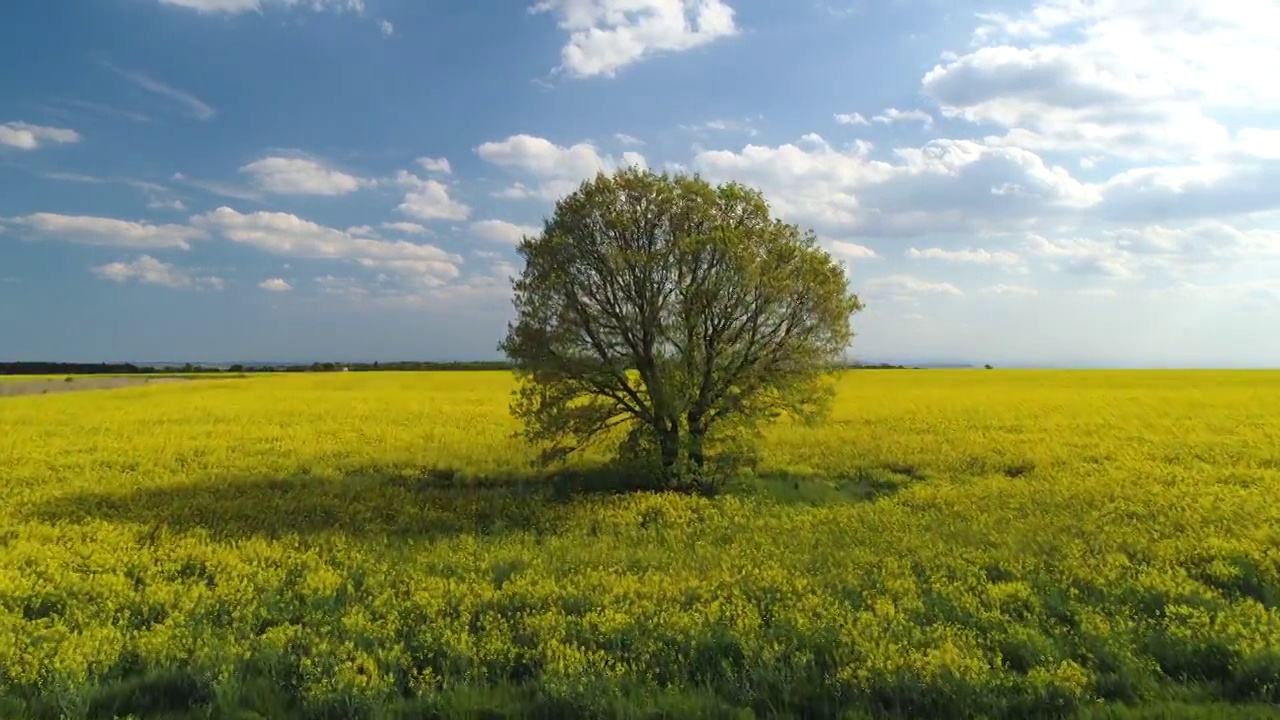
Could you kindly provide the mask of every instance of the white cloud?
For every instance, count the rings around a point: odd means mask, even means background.
[[[1245,156],[1257,159],[1280,160],[1280,129],[1244,128],[1237,133],[1236,142],[1236,150]]]
[[[35,125],[23,122],[7,122],[0,125],[0,144],[24,150],[33,150],[50,143],[62,144],[79,142],[82,138],[75,130]]]
[[[336,196],[347,194],[372,185],[373,181],[357,177],[328,167],[314,160],[305,158],[272,156],[260,159],[239,168],[239,173],[251,175],[253,185],[262,191],[275,194]]]
[[[486,142],[476,148],[477,153],[486,161],[500,166],[524,169],[542,177],[571,176],[586,178],[606,169],[606,163],[594,146],[588,143],[579,143],[569,147],[559,146],[543,138],[522,134],[497,142]]]
[[[234,14],[253,11],[258,12],[269,6],[292,8],[300,5],[316,11],[325,10],[354,12],[358,14],[364,11],[364,0],[158,0],[162,4],[176,6],[195,10],[201,13],[215,13]]]
[[[425,234],[429,231],[421,224],[409,222],[385,222],[380,225],[381,229],[390,230],[406,234]]]
[[[1035,296],[1040,293],[1034,288],[1021,285],[997,284],[981,289],[983,294],[1007,296]]]
[[[353,278],[325,275],[314,278],[315,283],[322,293],[341,296],[351,299],[360,299],[368,296],[369,291]]]
[[[1029,252],[1050,262],[1051,266],[1062,272],[1076,275],[1105,277],[1119,279],[1133,279],[1141,277],[1135,268],[1131,258],[1111,243],[1084,237],[1065,238],[1053,240],[1032,233],[1026,242]]]
[[[1076,152],[1138,160],[1164,161],[1215,156],[1226,149],[1231,139],[1222,119],[1238,110],[1280,109],[1280,92],[1267,69],[1280,66],[1280,46],[1273,28],[1280,23],[1280,6],[1267,0],[1212,3],[1199,0],[1103,0],[1085,3],[1075,0],[1044,0],[1020,15],[987,14],[974,36],[976,50],[947,59],[923,77],[923,91],[941,104],[944,115],[1005,129],[1004,142],[1034,150]]]
[[[256,11],[261,9],[261,0],[159,0],[161,4],[173,5],[196,10],[203,13],[212,13],[219,12],[231,14],[250,11]]]
[[[142,255],[130,262],[115,262],[91,268],[92,272],[100,277],[120,283],[135,280],[142,284],[154,285],[177,289],[196,289],[207,288],[221,291],[225,286],[225,281],[215,276],[196,277],[186,271],[147,255]]]
[[[369,268],[382,268],[406,275],[419,275],[436,280],[447,280],[458,276],[461,258],[432,245],[360,237],[344,231],[310,222],[288,213],[270,212],[240,213],[228,207],[221,207],[212,212],[191,218],[193,225],[216,232],[230,241],[245,244],[279,256],[318,259],[348,260]]]
[[[423,179],[405,171],[400,171],[396,177],[396,182],[410,188],[406,193],[402,203],[396,208],[401,212],[421,220],[450,220],[459,221],[467,219],[471,213],[470,207],[449,197],[449,187],[435,179]]]
[[[523,236],[538,236],[541,232],[541,228],[528,225],[517,225],[506,221],[489,219],[472,223],[470,229],[472,235],[483,240],[513,246],[519,244]]]
[[[847,125],[870,125],[870,122],[860,113],[855,112],[853,113],[839,113],[834,115],[834,119],[838,124]]]
[[[281,278],[270,278],[259,283],[257,287],[270,292],[287,292],[292,290],[293,288],[288,282]]]
[[[1151,225],[1100,229],[1091,233],[1051,239],[1032,233],[1026,240],[1028,252],[1044,260],[1054,269],[1072,274],[1123,279],[1158,277],[1167,282],[1173,278],[1181,281],[1227,270],[1257,267],[1259,263],[1280,259],[1280,231],[1266,227],[1241,228],[1218,220],[1206,220],[1183,226]]]
[[[852,260],[877,258],[880,256],[872,249],[852,242],[837,240],[827,242],[830,252],[840,258]]]
[[[395,29],[394,24],[387,20],[382,20],[380,23],[380,31],[384,37],[390,37],[394,35]]]
[[[805,133],[798,141],[816,147],[822,147],[828,145],[827,141],[820,135],[816,133]]]
[[[187,206],[183,201],[178,199],[153,197],[148,200],[147,205],[148,209],[161,209],[179,211],[187,211]]]
[[[520,182],[515,182],[509,186],[490,194],[494,197],[511,200],[523,200],[536,198],[538,194],[536,190],[528,187]]]
[[[865,282],[865,291],[870,294],[888,297],[894,299],[905,299],[925,295],[939,295],[960,296],[964,293],[957,287],[951,283],[929,281],[912,276],[900,274],[871,279]]]
[[[138,249],[190,249],[190,241],[208,237],[205,232],[197,228],[173,224],[157,225],[145,222],[135,222],[96,216],[76,216],[42,212],[12,219],[14,223],[24,226],[43,236],[78,244]]]
[[[744,133],[753,137],[758,135],[759,131],[754,127],[751,119],[736,120],[730,119],[713,119],[702,123],[694,125],[681,125],[682,129],[695,132],[708,131],[721,133],[726,132],[735,132]]]
[[[447,158],[442,157],[438,158],[427,157],[417,158],[417,164],[424,170],[431,173],[435,173],[447,175],[452,172],[451,164]]]
[[[602,155],[594,145],[583,142],[567,147],[560,146],[544,138],[521,134],[495,142],[486,142],[477,147],[476,151],[483,160],[498,166],[527,172],[539,180],[538,188],[532,189],[518,183],[501,192],[500,196],[512,199],[534,197],[546,200],[555,200],[576,190],[582,181],[590,179],[600,172],[609,172],[621,166],[637,164],[644,167],[646,163],[643,155],[630,151],[624,153],[621,163],[610,156]]]
[[[638,152],[630,151],[622,152],[621,161],[621,165],[627,167],[636,167],[642,169],[647,169],[647,162],[644,156]]]
[[[1221,284],[1209,284],[1197,282],[1181,282],[1151,289],[1151,295],[1160,299],[1180,296],[1197,301],[1208,299],[1213,301],[1231,303],[1242,311],[1280,308],[1280,281],[1270,278],[1253,280]]]
[[[846,151],[816,144],[769,146],[748,145],[739,152],[724,150],[703,150],[694,157],[694,168],[713,180],[740,180],[762,189],[778,213],[790,221],[815,226],[828,234],[906,235],[932,232],[1009,231],[1100,203],[1100,189],[1075,180],[1064,168],[1047,165],[1038,155],[1018,148],[993,147],[969,140],[934,140],[920,148],[901,148],[895,151],[896,163],[868,159],[866,146],[856,145]]]
[[[187,114],[196,119],[204,121],[212,119],[216,114],[216,110],[196,96],[186,91],[175,88],[157,80],[144,73],[121,68],[109,62],[102,61],[103,65],[146,90],[162,97],[169,99],[181,107]]]
[[[991,251],[983,249],[966,249],[950,250],[939,248],[926,248],[922,250],[913,247],[907,250],[906,256],[913,259],[925,259],[940,260],[946,262],[1003,266],[1008,267],[1017,266],[1022,263],[1022,258],[1015,253],[1004,251]]]
[[[613,77],[622,68],[661,53],[685,51],[737,34],[733,9],[723,0],[540,0],[530,9],[532,13],[555,12],[560,28],[570,34],[561,51],[561,63],[557,70],[579,78],[597,76]]]
[[[933,122],[933,118],[929,113],[922,110],[908,110],[904,111],[891,107],[872,117],[872,122],[882,124],[891,124],[914,121],[919,122],[926,126],[930,126]]]
[[[619,142],[625,145],[639,146],[645,144],[642,140],[634,136],[624,133],[617,133],[614,138]]]

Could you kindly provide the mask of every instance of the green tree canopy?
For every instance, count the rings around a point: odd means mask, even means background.
[[[761,422],[785,414],[808,421],[821,416],[830,405],[833,372],[853,337],[849,319],[864,306],[849,289],[843,268],[818,245],[814,234],[774,219],[762,193],[734,182],[715,186],[696,176],[660,174],[635,168],[599,175],[559,201],[540,235],[523,238],[518,250],[526,265],[513,286],[516,315],[500,348],[514,364],[519,383],[511,408],[528,440],[542,448],[547,463],[596,441],[616,441],[618,452],[652,462],[655,483],[668,487],[706,487],[746,460]]]

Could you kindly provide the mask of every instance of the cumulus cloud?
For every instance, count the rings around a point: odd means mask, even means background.
[[[402,203],[397,207],[398,211],[421,220],[448,220],[459,221],[467,219],[471,213],[471,207],[450,197],[448,186],[435,179],[424,179],[405,171],[400,171],[396,177],[396,182],[409,188],[405,195]]]
[[[153,197],[147,200],[147,207],[150,209],[155,209],[179,211],[187,211],[187,206],[183,201],[178,199],[168,198]]]
[[[385,37],[390,37],[394,35],[395,31],[394,25],[390,21],[382,20],[379,25],[381,33]]]
[[[838,124],[849,125],[858,125],[869,126],[870,122],[860,113],[855,112],[853,113],[839,113],[834,115],[834,119]]]
[[[602,155],[594,145],[582,141],[566,148],[543,138],[524,134],[509,136],[506,140],[483,143],[475,149],[483,160],[497,166],[525,172],[538,179],[537,188],[530,188],[518,183],[506,189],[500,196],[512,199],[534,197],[546,200],[555,200],[576,190],[582,181],[592,178],[599,172],[608,172],[625,165],[646,166],[644,156],[632,151],[624,152],[621,163],[610,156]]]
[[[928,112],[921,110],[901,110],[890,107],[883,111],[883,112],[872,117],[872,122],[882,124],[892,124],[908,122],[918,122],[926,126],[930,126],[933,122],[933,118]]]
[[[1237,133],[1234,149],[1241,155],[1248,158],[1271,160],[1280,160],[1280,129],[1244,128]]]
[[[999,284],[982,288],[981,293],[989,295],[1012,296],[1022,296],[1026,297],[1039,295],[1039,291],[1035,288],[1023,285]]]
[[[1130,257],[1112,243],[1088,237],[1075,237],[1051,239],[1031,233],[1025,245],[1030,253],[1048,261],[1054,269],[1074,275],[1103,277],[1119,279],[1133,279],[1141,277]]]
[[[700,124],[686,125],[681,125],[682,129],[689,131],[722,133],[727,132],[743,133],[753,137],[759,135],[759,130],[754,127],[751,119],[733,120],[735,119],[711,119]]]
[[[225,206],[191,219],[194,226],[215,232],[230,241],[254,247],[278,256],[317,259],[347,260],[368,268],[381,268],[404,275],[421,276],[425,282],[442,282],[458,276],[461,258],[432,245],[368,238],[305,220],[289,213],[273,212],[259,212],[244,214]]]
[[[425,234],[429,231],[421,224],[409,222],[384,222],[379,226],[385,230],[389,230],[406,234]]]
[[[306,158],[271,156],[255,161],[239,168],[239,172],[251,176],[253,185],[260,190],[273,194],[334,196],[347,194],[372,185],[373,181],[357,177],[326,166],[318,161]]]
[[[1269,227],[1241,227],[1218,220],[1206,220],[1184,225],[1150,225],[1106,228],[1055,238],[1030,233],[1025,242],[1028,253],[1045,261],[1054,269],[1078,275],[1123,279],[1154,277],[1169,279],[1185,279],[1280,259],[1280,231]]]
[[[472,223],[470,230],[473,236],[486,241],[513,246],[519,244],[523,236],[535,236],[541,233],[541,228],[529,225],[519,225],[501,220],[490,219]]]
[[[983,249],[961,249],[951,250],[940,248],[926,248],[922,250],[913,247],[908,249],[906,253],[907,257],[914,259],[928,259],[954,263],[1006,266],[1016,266],[1022,264],[1022,258],[1015,253],[1004,251],[991,251]]]
[[[184,225],[171,224],[159,225],[143,222],[136,222],[104,217],[68,215],[41,212],[15,218],[11,222],[28,228],[39,236],[78,244],[139,249],[190,249],[191,241],[207,237],[207,233],[200,229]]]
[[[417,164],[424,170],[430,173],[449,174],[452,172],[451,164],[447,158],[442,158],[423,157],[416,160]]]
[[[570,35],[561,52],[561,62],[557,70],[579,78],[598,76],[613,77],[620,69],[658,54],[685,51],[737,34],[734,10],[723,0],[541,0],[530,8],[531,13],[555,13],[560,28]]]
[[[0,144],[22,150],[33,150],[49,144],[63,144],[79,142],[82,138],[75,130],[35,125],[23,122],[7,122],[0,125]]]
[[[325,275],[314,278],[314,282],[321,293],[340,296],[350,299],[361,299],[368,296],[369,292],[358,280],[348,277],[341,277],[330,275]]]
[[[293,288],[288,282],[281,278],[271,278],[261,281],[258,285],[259,288],[272,292],[287,292],[292,290]]]
[[[645,144],[642,140],[634,136],[624,133],[615,133],[615,139],[622,144],[627,145],[639,146]]]
[[[1064,168],[1048,165],[1036,154],[1016,148],[992,147],[977,141],[938,139],[920,148],[901,148],[895,151],[896,163],[870,159],[863,144],[842,150],[823,144],[767,146],[748,145],[740,151],[703,150],[694,157],[694,168],[713,180],[737,179],[763,189],[778,212],[788,218],[836,235],[853,231],[868,235],[907,235],[938,231],[1011,230],[1100,202],[1099,189],[1074,179]]]
[[[177,289],[207,289],[220,290],[225,287],[225,281],[215,276],[197,277],[186,271],[147,255],[140,255],[136,259],[126,262],[115,262],[91,268],[93,273],[105,279],[120,283],[125,283],[132,280],[142,284],[153,285]]]
[[[975,34],[975,50],[948,58],[923,77],[923,92],[940,104],[943,114],[1006,130],[1003,141],[1034,150],[1078,152],[1137,160],[1163,161],[1211,156],[1227,148],[1231,137],[1217,113],[1248,108],[1280,108],[1280,91],[1264,69],[1280,65],[1280,46],[1272,29],[1280,22],[1280,6],[1261,0],[1212,4],[1195,0],[1103,0],[1086,4],[1072,0],[1043,0],[1021,15],[987,14]]]
[[[937,282],[922,279],[908,275],[900,274],[871,279],[865,282],[864,287],[866,292],[871,295],[881,296],[893,299],[908,299],[921,296],[932,295],[960,296],[964,294],[958,287],[948,282]]]
[[[828,248],[832,254],[841,259],[852,260],[870,259],[880,257],[873,249],[851,242],[839,240],[832,240],[827,243]]]

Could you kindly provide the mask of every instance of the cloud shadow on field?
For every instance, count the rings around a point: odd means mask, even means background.
[[[626,489],[615,470],[604,467],[549,475],[517,474],[468,477],[453,469],[362,468],[349,470],[337,476],[316,476],[303,473],[285,477],[232,476],[118,492],[97,491],[64,495],[36,507],[34,517],[50,523],[78,523],[96,520],[132,524],[178,532],[204,531],[221,538],[278,537],[338,534],[367,541],[380,538],[437,539],[462,535],[499,535],[511,533],[553,534],[567,522],[584,496],[618,493]]]

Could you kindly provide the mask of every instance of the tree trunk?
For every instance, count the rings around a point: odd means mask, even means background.
[[[679,480],[679,427],[677,423],[669,423],[658,427],[662,483],[668,487],[675,486]]]
[[[690,440],[689,455],[690,461],[695,471],[701,475],[705,465],[704,441],[706,429],[700,416],[690,414],[688,419]]]

